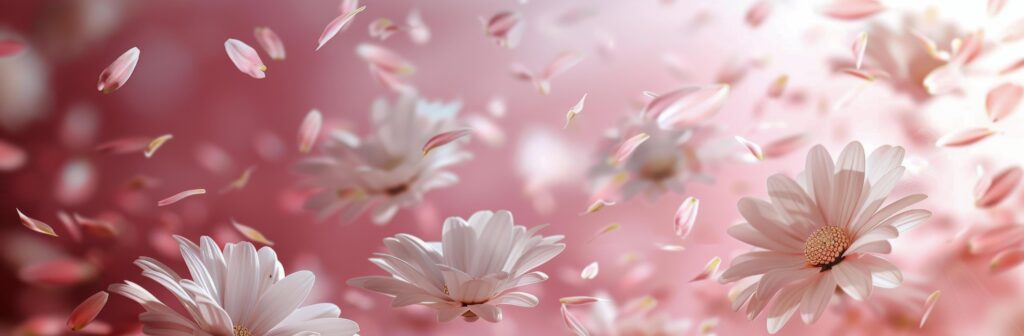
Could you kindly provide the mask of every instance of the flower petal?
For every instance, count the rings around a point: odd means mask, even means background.
[[[206,193],[205,189],[190,189],[178,193],[169,197],[158,202],[158,206],[165,206],[173,204],[183,199],[191,196],[204,194]]]
[[[450,131],[438,134],[430,138],[424,145],[422,149],[422,154],[425,156],[435,149],[450,143],[468,135],[472,134],[473,130],[471,129],[462,129],[458,130]]]
[[[240,232],[244,236],[248,239],[255,242],[265,245],[269,246],[273,246],[274,244],[272,241],[268,240],[264,234],[257,230],[253,228],[237,222],[232,219],[231,221],[234,228]]]
[[[52,228],[52,227],[47,224],[43,222],[29,217],[25,215],[18,209],[16,209],[22,224],[26,227],[33,231],[51,236],[56,237],[58,236]]]
[[[649,139],[651,137],[646,133],[639,133],[632,136],[620,144],[614,155],[611,159],[611,162],[615,165],[621,164],[627,160],[637,148]]]
[[[674,217],[674,233],[680,238],[686,238],[689,234],[693,227],[699,211],[699,200],[694,197],[688,197],[678,207]]]
[[[705,86],[689,87],[663,94],[652,100],[645,106],[644,113],[648,118],[654,118],[662,129],[669,129],[692,126],[708,119],[717,113],[721,108],[729,94],[730,86],[726,84]]]
[[[166,134],[155,138],[151,141],[149,143],[144,150],[143,153],[146,158],[152,157],[159,148],[165,143],[173,138],[173,134]]]
[[[133,47],[121,55],[100,74],[97,87],[99,91],[108,94],[118,89],[125,84],[132,74],[138,62],[140,51],[137,47]]]
[[[975,128],[968,128],[956,131],[943,136],[936,141],[936,146],[941,147],[959,147],[973,144],[983,140],[996,133],[994,130],[986,127],[977,127]]]
[[[1009,249],[999,253],[992,258],[989,263],[989,269],[990,273],[995,274],[1004,272],[1021,264],[1024,260],[1024,250],[1020,249]]]
[[[707,279],[711,277],[716,271],[717,273],[718,268],[721,263],[721,258],[716,256],[709,261],[704,268],[702,272],[688,282],[693,282]]]
[[[313,109],[308,112],[300,126],[298,135],[299,149],[300,153],[309,153],[318,138],[323,122],[323,118],[321,113],[318,109]]]
[[[587,97],[586,92],[577,103],[567,112],[566,117],[566,122],[564,128],[568,128],[570,124],[577,116],[577,115],[583,111],[585,101]]]
[[[561,307],[561,312],[564,322],[566,326],[574,335],[579,336],[589,336],[589,332],[587,330],[583,325],[572,313],[568,311],[567,305],[563,304]]]
[[[100,291],[89,297],[75,308],[70,315],[66,324],[71,331],[77,331],[81,330],[91,323],[102,310],[106,304],[109,294],[104,291]]]
[[[599,271],[599,266],[598,262],[594,261],[587,265],[581,272],[581,278],[585,280],[592,280],[598,275]]]
[[[27,161],[27,152],[11,143],[1,140],[0,141],[0,172],[9,172],[14,171],[22,167]]]
[[[265,78],[265,72],[267,68],[260,58],[256,50],[243,42],[236,39],[227,39],[224,44],[225,50],[230,59],[239,71],[257,79]]]
[[[886,8],[879,0],[833,0],[830,4],[825,7],[823,11],[825,15],[836,19],[845,20],[855,20],[865,18],[877,14]]]
[[[863,32],[858,35],[853,44],[851,48],[854,58],[855,68],[859,70],[862,65],[865,52],[868,41],[868,36],[866,32]]]
[[[254,36],[260,46],[269,56],[273,60],[284,60],[286,57],[286,52],[282,41],[278,35],[269,28],[265,27],[258,27],[254,29]]]
[[[927,320],[941,296],[941,291],[937,290],[929,295],[926,300],[925,304],[925,308],[919,323],[919,328],[923,326]]]
[[[975,189],[975,206],[979,208],[988,208],[996,206],[1002,202],[1016,189],[1024,175],[1024,171],[1018,166],[1012,166],[1004,169],[992,176],[985,176],[980,179]]]
[[[365,10],[365,5],[348,12],[344,12],[330,22],[329,22],[318,39],[316,50],[318,50],[325,44],[335,36],[353,20],[356,15]]]
[[[764,160],[765,156],[761,146],[744,138],[740,136],[735,136],[736,140],[745,147],[756,160],[760,161]]]
[[[986,111],[990,119],[994,122],[999,121],[1007,117],[1015,111],[1019,106],[1024,95],[1024,87],[1011,83],[1005,83],[990,90],[986,96]]]

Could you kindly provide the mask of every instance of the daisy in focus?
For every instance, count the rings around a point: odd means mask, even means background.
[[[402,234],[383,239],[389,253],[378,253],[369,260],[392,275],[388,276],[371,276],[349,279],[348,284],[394,297],[392,307],[420,304],[436,309],[438,321],[447,322],[461,316],[467,321],[482,319],[491,322],[501,322],[502,311],[499,305],[511,305],[523,307],[535,307],[539,302],[537,296],[524,292],[508,292],[515,288],[545,281],[549,277],[544,273],[531,270],[549,261],[565,249],[561,235],[541,236],[536,233],[545,226],[537,226],[530,229],[513,223],[512,213],[506,211],[478,211],[467,220],[457,217],[449,217],[444,223],[441,243],[427,243],[412,235]]]
[[[335,304],[323,303],[302,306],[315,281],[314,273],[299,271],[286,276],[274,250],[268,247],[257,250],[251,243],[225,244],[223,252],[211,238],[203,236],[198,246],[183,237],[175,236],[192,279],[184,279],[170,268],[158,261],[147,257],[141,257],[134,263],[143,270],[142,275],[160,284],[173,294],[185,309],[185,315],[163,303],[142,286],[129,281],[122,284],[111,284],[109,290],[139,303],[146,311],[139,316],[145,334],[159,336],[204,335],[213,336],[231,336],[356,335],[360,327],[354,322],[340,317],[340,310]]]
[[[424,101],[410,95],[403,95],[392,105],[383,100],[376,101],[372,110],[373,133],[362,139],[341,130],[335,130],[325,142],[323,154],[298,163],[297,171],[308,177],[303,183],[319,190],[305,201],[305,208],[316,211],[322,219],[340,213],[345,223],[371,209],[373,223],[386,224],[401,208],[416,205],[427,191],[452,185],[458,181],[458,176],[444,169],[471,158],[471,154],[463,150],[459,141],[442,146],[425,154],[421,148],[432,136],[458,128],[455,117],[462,104],[456,102],[444,104]]]
[[[828,305],[837,287],[853,299],[861,301],[870,295],[873,287],[891,288],[899,286],[903,278],[899,268],[877,255],[890,253],[892,247],[889,240],[925,221],[931,214],[921,209],[902,210],[926,198],[923,194],[910,195],[882,206],[906,169],[901,165],[905,151],[900,147],[882,146],[866,157],[862,144],[853,141],[844,149],[835,164],[828,152],[820,145],[812,147],[806,162],[806,170],[798,176],[800,183],[780,174],[769,177],[767,185],[770,201],[748,198],[741,199],[737,206],[747,222],[730,227],[727,232],[735,238],[757,248],[753,251],[736,257],[719,279],[725,283],[743,280],[731,297],[734,310],[746,305],[747,318],[752,319],[767,307],[769,333],[776,333],[799,308],[801,319],[808,324],[816,321]]]

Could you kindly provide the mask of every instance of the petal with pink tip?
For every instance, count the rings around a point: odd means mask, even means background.
[[[27,161],[27,152],[11,143],[1,140],[0,141],[0,172],[8,172],[17,170],[24,166]]]
[[[1001,273],[1020,265],[1024,260],[1024,250],[1018,249],[1009,249],[999,253],[992,258],[989,263],[989,269],[990,273],[995,274]]]
[[[688,127],[707,120],[718,112],[724,104],[725,100],[728,96],[730,89],[730,85],[715,85],[690,87],[663,94],[652,100],[645,106],[644,113],[649,118],[655,118],[659,126],[663,129],[670,129],[682,127]]]
[[[851,48],[854,58],[855,64],[855,68],[859,70],[861,68],[867,45],[868,41],[868,36],[866,32],[861,32],[855,40]]]
[[[415,72],[415,67],[409,62],[400,56],[390,50],[371,44],[360,44],[356,49],[357,55],[378,69],[391,74],[406,75]]]
[[[704,268],[702,272],[689,281],[694,282],[704,280],[710,278],[717,271],[719,267],[721,262],[721,258],[716,256],[709,261]]]
[[[591,204],[584,212],[580,214],[580,216],[594,213],[600,211],[606,207],[611,206],[617,203],[613,201],[609,201],[602,199],[598,199]]]
[[[687,197],[679,206],[674,217],[674,231],[677,236],[682,239],[686,238],[692,230],[699,211],[699,200],[694,197]]]
[[[269,56],[273,60],[285,60],[286,56],[285,46],[279,36],[268,27],[258,27],[254,29],[254,36],[260,46]]]
[[[1011,166],[997,173],[990,177],[986,176],[979,180],[975,188],[975,205],[979,208],[989,208],[997,205],[1002,202],[1016,189],[1024,175],[1024,170],[1017,166]]]
[[[762,146],[762,151],[765,158],[775,158],[783,156],[803,147],[806,143],[807,138],[806,135],[801,133],[781,138]]]
[[[402,29],[391,20],[386,18],[378,18],[371,22],[369,26],[369,36],[383,41]]]
[[[186,198],[191,196],[204,194],[206,193],[205,189],[189,189],[191,190],[186,190],[159,201],[157,206],[165,206],[173,204],[178,202]]]
[[[485,26],[485,34],[494,39],[499,46],[511,49],[517,45],[521,37],[523,31],[522,18],[518,12],[505,11],[497,13],[484,22]]]
[[[740,136],[735,136],[735,139],[746,148],[751,155],[757,160],[760,161],[764,160],[765,156],[761,146],[744,138]]]
[[[104,291],[100,291],[89,297],[75,308],[70,315],[66,324],[71,331],[78,331],[83,329],[93,321],[103,309],[109,297],[108,293]]]
[[[273,246],[274,244],[272,241],[268,240],[266,236],[261,232],[249,226],[239,223],[232,219],[232,226],[244,236],[248,239],[254,242],[269,246]]]
[[[941,291],[937,290],[929,295],[926,300],[925,303],[924,313],[923,313],[919,323],[919,328],[923,326],[932,312],[941,296]]]
[[[308,112],[300,126],[298,135],[299,151],[301,153],[309,153],[319,136],[323,121],[323,117],[320,111],[316,109],[313,109]]]
[[[365,10],[365,5],[348,12],[344,12],[330,22],[328,24],[318,39],[316,50],[318,50],[330,40],[333,38],[354,19],[356,15]]]
[[[986,96],[986,111],[990,119],[995,122],[1005,118],[1016,111],[1024,95],[1024,87],[1016,84],[1009,83],[1005,83],[990,90]]]
[[[108,94],[118,89],[125,84],[132,74],[139,60],[140,51],[137,47],[133,47],[121,55],[100,74],[97,87],[99,91]]]
[[[561,312],[564,322],[566,326],[574,335],[579,336],[589,336],[589,333],[582,323],[568,310],[567,305],[562,304],[561,308]]]
[[[256,50],[243,42],[236,39],[227,39],[224,44],[226,52],[230,59],[237,69],[243,73],[247,74],[253,78],[261,79],[266,77],[265,72],[267,68],[260,58]]]
[[[471,134],[474,131],[470,129],[462,129],[458,130],[450,131],[438,134],[430,138],[424,145],[422,149],[422,152],[424,156],[431,152],[432,150],[450,143]]]
[[[760,26],[770,14],[773,8],[773,2],[769,0],[760,0],[750,7],[746,13],[745,18],[745,22],[751,27],[755,28]]]
[[[544,70],[541,74],[541,78],[546,81],[548,81],[561,74],[580,63],[583,59],[582,53],[570,51],[571,52],[564,52],[554,59]]]
[[[983,140],[996,133],[995,131],[986,127],[981,127],[979,128],[969,128],[960,130],[943,136],[936,141],[936,146],[941,147],[957,147],[970,145]]]
[[[43,222],[29,217],[21,212],[20,209],[16,209],[16,210],[23,225],[29,229],[33,231],[51,236],[56,237],[58,236],[52,228],[52,227],[47,224]]]
[[[611,162],[616,165],[622,164],[624,162],[629,158],[636,149],[651,137],[645,133],[638,133],[629,138],[622,143],[620,145],[611,159]]]
[[[877,14],[886,8],[879,0],[834,0],[824,8],[823,13],[828,16],[836,19],[845,20],[855,20],[865,18]]]

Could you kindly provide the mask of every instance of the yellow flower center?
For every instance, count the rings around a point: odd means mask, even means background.
[[[254,336],[254,334],[247,328],[243,326],[239,325],[235,325],[233,328],[233,336]]]
[[[842,259],[842,255],[852,242],[850,236],[844,229],[834,226],[823,226],[812,233],[807,239],[805,243],[804,252],[805,259],[808,264],[827,270],[839,263]]]

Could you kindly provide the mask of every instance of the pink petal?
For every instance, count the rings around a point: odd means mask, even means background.
[[[27,161],[27,153],[22,149],[11,143],[1,140],[0,141],[0,172],[9,172],[17,170],[24,166]]]
[[[124,154],[135,153],[144,151],[149,144],[153,139],[149,137],[131,137],[129,138],[124,138],[115,140],[101,144],[95,147],[95,151],[106,154]]]
[[[827,5],[824,10],[824,14],[833,18],[843,20],[855,20],[865,18],[876,14],[886,8],[879,0],[833,0],[831,4]]]
[[[561,312],[564,322],[567,327],[574,335],[579,336],[589,336],[589,332],[587,330],[583,325],[572,313],[568,311],[567,307],[564,303],[561,307]]]
[[[544,69],[541,78],[548,81],[561,74],[578,64],[582,61],[583,55],[577,52],[566,52],[561,54]]]
[[[77,225],[83,229],[88,233],[94,236],[102,238],[116,238],[119,234],[119,230],[110,222],[103,220],[85,217],[78,214],[79,213],[74,213],[73,218]]]
[[[224,46],[228,56],[238,70],[254,78],[259,79],[265,78],[265,72],[267,68],[262,61],[255,49],[241,41],[234,39],[229,39],[225,41]]]
[[[842,69],[841,72],[869,81],[873,81],[880,78],[887,78],[889,77],[887,73],[875,70],[870,70],[846,69]]]
[[[944,136],[937,140],[936,146],[941,147],[956,147],[970,145],[980,141],[996,133],[994,131],[988,128],[968,128],[951,133]]]
[[[644,114],[650,118],[656,118],[659,126],[664,129],[668,129],[680,127],[689,127],[709,119],[721,109],[730,90],[730,85],[723,84],[697,87],[689,87],[661,95],[647,103]]]
[[[769,87],[767,92],[767,96],[771,98],[777,98],[781,97],[788,83],[788,75],[781,75],[775,79]]]
[[[329,23],[328,24],[318,39],[316,50],[318,50],[326,43],[339,33],[342,29],[352,21],[357,14],[365,10],[365,5],[348,12],[344,12]]]
[[[1024,250],[1018,249],[1010,249],[1001,252],[994,256],[989,263],[989,269],[990,273],[995,274],[1001,273],[1020,265],[1024,260]]]
[[[941,291],[937,290],[929,295],[926,300],[925,304],[925,308],[919,323],[919,328],[923,327],[928,318],[933,310],[941,295]]]
[[[496,147],[502,145],[505,141],[506,135],[499,125],[484,116],[474,115],[466,116],[466,121],[471,128],[473,129],[474,135],[480,138],[489,145]]]
[[[514,48],[520,40],[523,29],[521,22],[521,15],[517,12],[506,11],[498,13],[485,22],[485,34],[494,39],[498,45],[507,48]]]
[[[251,166],[246,168],[243,172],[237,179],[233,181],[227,186],[221,190],[221,193],[227,192],[233,190],[240,190],[244,188],[248,184],[255,167]]]
[[[958,63],[950,62],[932,70],[924,79],[922,83],[930,95],[939,95],[952,92],[960,88],[963,81],[963,73]]]
[[[132,74],[138,62],[140,51],[137,47],[133,47],[121,55],[100,74],[98,82],[98,91],[108,94],[118,89],[125,84]]]
[[[687,197],[680,205],[675,213],[674,222],[674,233],[680,238],[685,239],[691,231],[693,227],[699,211],[699,200],[694,197]]]
[[[599,237],[609,233],[614,232],[620,229],[621,225],[617,223],[612,223],[605,226],[596,233],[590,240],[591,242]]]
[[[18,209],[16,210],[23,225],[33,231],[51,236],[56,237],[58,236],[52,228],[47,224],[43,222],[29,217],[25,215]]]
[[[1016,189],[1024,175],[1024,170],[1017,166],[1012,166],[1003,170],[991,177],[985,177],[981,179],[975,189],[975,205],[980,208],[989,208],[999,204],[1003,201]]]
[[[156,138],[149,142],[144,151],[144,157],[148,158],[152,157],[159,148],[166,142],[173,138],[173,135],[169,134],[165,134]]]
[[[12,39],[4,39],[0,41],[0,58],[12,56],[20,53],[27,48],[24,43],[20,41]]]
[[[18,275],[20,280],[26,283],[47,285],[54,286],[65,286],[78,284],[93,278],[97,273],[94,267],[87,263],[74,259],[65,259],[55,259],[29,265],[20,269]]]
[[[308,112],[300,126],[298,136],[299,152],[304,153],[309,153],[318,138],[323,121],[322,114],[316,108]]]
[[[91,197],[95,192],[98,184],[96,171],[94,165],[86,159],[75,159],[65,164],[61,169],[58,182],[56,185],[55,196],[60,203],[66,205],[74,205],[82,203]]]
[[[755,28],[760,26],[772,11],[773,5],[772,1],[768,0],[760,0],[750,7],[746,13],[745,20],[748,25]]]
[[[998,74],[1001,76],[1005,76],[1006,75],[1017,71],[1024,67],[1024,59],[1020,59],[1014,63],[1000,70]]]
[[[987,11],[989,16],[995,16],[1001,12],[1006,3],[1006,0],[988,0],[987,7]]]
[[[587,97],[586,92],[577,103],[567,112],[566,117],[566,122],[564,128],[568,128],[570,124],[576,117],[580,113],[581,113],[584,107],[585,101]]]
[[[961,39],[954,39],[952,42],[952,49],[953,55],[951,61],[958,64],[969,64],[981,54],[984,46],[984,30],[979,30]]]
[[[1006,28],[1001,40],[1003,43],[1015,42],[1019,40],[1024,39],[1024,18],[1015,21]]]
[[[588,206],[588,208],[582,213],[579,215],[584,215],[594,213],[599,211],[608,206],[616,205],[616,202],[612,201],[602,200],[604,199],[598,199]]]
[[[197,161],[204,169],[217,174],[222,174],[232,170],[233,162],[227,151],[217,145],[210,143],[203,143],[198,146],[195,151],[195,156]]]
[[[692,282],[699,281],[707,279],[713,275],[717,271],[721,261],[720,257],[715,257],[709,261],[706,265],[703,271],[692,279],[689,281]]]
[[[286,57],[286,52],[282,41],[278,35],[269,28],[265,27],[258,27],[254,29],[254,36],[260,46],[269,56],[273,60],[284,60]]]
[[[383,41],[395,33],[396,33],[401,29],[394,22],[389,19],[383,18],[378,18],[370,23],[369,28],[369,37],[377,38]]]
[[[859,70],[862,64],[866,48],[868,41],[868,36],[866,32],[863,32],[859,34],[851,48],[852,50],[855,62],[855,68]]]
[[[967,245],[969,253],[973,255],[980,255],[987,254],[1002,250],[1021,243],[1024,239],[1024,226],[1012,224],[996,227],[988,230],[969,239]]]
[[[581,278],[585,280],[592,280],[598,275],[599,271],[599,264],[595,261],[587,265],[581,272]],[[565,304],[564,300],[562,303]]]
[[[765,158],[775,158],[783,156],[803,147],[806,143],[807,138],[805,134],[797,134],[778,139],[761,147]]]
[[[568,297],[563,297],[559,299],[559,302],[564,305],[574,305],[589,304],[598,302],[607,301],[608,300],[596,297],[586,296],[572,296]]]
[[[159,201],[157,206],[165,206],[173,204],[183,199],[191,196],[204,194],[206,193],[205,189],[192,189],[190,190],[186,190],[178,193],[165,199]]]
[[[685,247],[681,245],[669,244],[656,243],[655,245],[659,248],[658,249],[663,251],[670,252],[677,252],[684,251]]]
[[[236,230],[237,230],[244,236],[248,239],[255,242],[265,245],[269,246],[273,246],[274,244],[272,241],[268,240],[264,234],[257,230],[253,228],[237,222],[232,219],[232,224]]]
[[[73,219],[70,215],[63,211],[58,211],[57,216],[60,221],[65,228],[65,229],[69,231],[71,236],[73,240],[77,242],[81,242],[82,238],[82,234],[80,229],[77,223]]]
[[[406,23],[408,27],[407,31],[410,38],[415,44],[422,45],[428,43],[431,38],[431,32],[422,19],[418,11],[414,10],[407,15]]]
[[[465,136],[470,135],[473,131],[470,129],[460,129],[462,130],[457,130],[440,133],[430,138],[425,144],[422,149],[423,156],[427,155],[430,151],[459,139]]]
[[[635,150],[651,137],[645,133],[638,133],[623,142],[618,148],[615,154],[612,158],[612,163],[616,165],[620,164],[630,157]]]
[[[1018,107],[1024,94],[1024,87],[1010,83],[1005,83],[989,91],[986,97],[986,110],[990,119],[994,122],[1001,120],[1013,113]]]
[[[92,322],[103,309],[109,296],[107,292],[103,291],[100,291],[89,297],[75,308],[70,315],[66,325],[72,331],[77,331],[81,330]]]
[[[387,73],[404,75],[415,72],[415,67],[409,62],[388,49],[370,44],[361,44],[355,49],[358,55],[373,66]]]
[[[925,48],[929,55],[938,60],[948,61],[949,55],[939,51],[936,43],[930,38],[915,30],[911,30],[911,35]]]
[[[740,136],[735,136],[735,139],[740,143],[745,146],[750,153],[759,161],[763,161],[765,157],[762,149],[759,145],[748,140]]]

